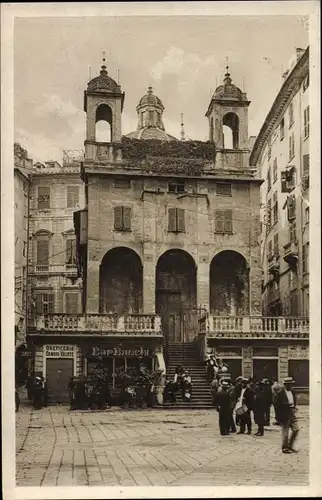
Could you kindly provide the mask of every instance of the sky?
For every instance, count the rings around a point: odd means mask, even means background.
[[[307,48],[309,34],[301,18],[296,16],[281,15],[277,16],[218,16],[196,17],[192,16],[166,17],[131,16],[125,17],[16,18],[14,32],[15,138],[35,161],[62,160],[62,150],[83,149],[84,145],[86,116],[83,110],[83,97],[88,81],[99,74],[103,51],[106,52],[108,74],[116,80],[118,73],[125,100],[122,118],[122,134],[136,130],[137,124],[136,106],[150,84],[165,106],[164,125],[168,133],[180,138],[180,114],[184,114],[185,134],[191,139],[208,140],[208,122],[205,116],[211,95],[223,79],[228,58],[231,76],[234,83],[246,92],[251,103],[249,109],[249,136],[257,135],[282,83],[282,74],[287,68],[296,48]]]

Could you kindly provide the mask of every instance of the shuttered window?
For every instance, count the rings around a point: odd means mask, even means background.
[[[130,231],[131,229],[131,208],[127,207],[119,206],[115,207],[114,208],[114,228],[115,230],[124,231]]]
[[[176,208],[170,208],[168,211],[168,231],[171,232],[185,232],[185,213],[184,209]]]
[[[278,257],[279,255],[279,236],[277,232],[274,236],[274,253],[275,257]]]
[[[50,187],[48,186],[41,186],[39,187],[38,188],[38,209],[46,209],[50,208]]]
[[[303,274],[309,273],[309,243],[307,243],[303,245],[302,250],[302,268]]]
[[[269,230],[271,226],[271,219],[272,205],[271,200],[270,198],[267,202],[267,230]]]
[[[115,179],[114,180],[114,187],[117,188],[129,189],[131,187],[131,183],[130,179],[124,178],[117,178]]]
[[[76,240],[74,239],[68,239],[66,242],[66,266],[69,267],[76,267]]]
[[[288,220],[294,220],[296,217],[296,202],[294,194],[293,196],[289,196],[287,203],[287,212]]]
[[[283,140],[285,135],[285,123],[284,118],[283,118],[280,123],[280,140]]]
[[[273,224],[275,224],[278,220],[278,206],[277,191],[276,191],[273,196]]]
[[[47,240],[37,240],[37,267],[40,266],[48,269],[49,261],[49,241]]]
[[[294,122],[294,109],[293,102],[291,102],[289,106],[289,127],[291,127]]]
[[[215,215],[215,232],[218,233],[226,234],[230,234],[233,232],[232,219],[232,210],[216,210]]]
[[[295,155],[295,148],[294,133],[292,133],[289,138],[289,161],[292,160]]]
[[[79,312],[79,294],[74,292],[70,292],[72,293],[66,293],[65,296],[65,313],[70,314],[78,314]]]
[[[273,167],[273,182],[276,182],[278,174],[277,169],[277,158],[274,158]]]
[[[271,188],[271,167],[268,168],[267,177],[267,190],[269,191]]]
[[[289,227],[289,242],[292,243],[296,243],[297,240],[296,235],[296,221],[295,221],[291,223]]]
[[[178,181],[180,180],[176,181],[169,182],[168,187],[168,191],[172,193],[184,193],[185,191],[185,185],[184,181]]]
[[[229,183],[217,183],[216,186],[216,194],[222,196],[231,196],[232,194],[232,185]]]
[[[54,294],[50,293],[40,293],[36,294],[36,313],[39,314],[50,314],[54,312]]]
[[[303,173],[304,175],[308,175],[309,173],[309,163],[310,163],[309,159],[310,155],[309,154],[305,154],[304,156],[303,154]]]
[[[67,208],[74,208],[78,206],[79,204],[79,186],[67,186]]]
[[[307,106],[304,110],[304,137],[306,138],[309,136],[310,126],[309,107],[310,106]]]

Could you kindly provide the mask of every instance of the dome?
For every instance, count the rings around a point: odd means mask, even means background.
[[[162,108],[163,111],[164,107],[162,103],[162,102],[157,96],[153,94],[153,90],[151,86],[148,89],[147,93],[141,98],[137,107],[138,108],[142,106],[150,105],[155,106]]]
[[[242,92],[242,90],[232,83],[232,80],[228,71],[228,66],[226,75],[225,73],[224,84],[216,88],[213,98],[217,99],[225,99],[243,101],[247,101],[246,94]]]
[[[114,93],[121,93],[121,87],[110,77],[108,75],[104,62],[101,68],[100,75],[94,78],[88,83],[87,88],[88,91],[108,91]]]
[[[145,127],[130,133],[125,136],[126,137],[131,139],[148,140],[173,141],[176,140],[179,140],[168,134],[163,130],[159,128],[155,127]]]

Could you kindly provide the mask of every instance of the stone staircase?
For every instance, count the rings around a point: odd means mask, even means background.
[[[187,369],[192,379],[192,397],[190,402],[183,401],[180,389],[176,395],[177,404],[171,403],[164,403],[165,408],[173,407],[178,408],[199,408],[199,409],[212,407],[212,402],[210,386],[207,381],[205,367],[199,356],[197,343],[194,341],[189,343],[170,343],[167,348],[168,354],[167,371],[167,375],[170,380],[173,380],[175,369],[178,365],[182,365],[186,369]]]

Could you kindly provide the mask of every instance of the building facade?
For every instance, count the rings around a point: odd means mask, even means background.
[[[282,86],[267,116],[254,145],[250,159],[250,165],[257,167],[264,181],[261,187],[261,259],[263,267],[263,314],[269,316],[300,317],[309,318],[309,171],[310,159],[309,144],[310,128],[309,93],[309,47],[305,50],[298,49],[289,69],[283,76]],[[298,359],[298,377],[300,376],[303,384],[308,385],[308,350],[303,348],[304,359]]]
[[[250,102],[245,94],[233,84],[228,69],[223,82],[215,91],[206,114],[209,126],[209,141],[180,141],[165,132],[162,117],[165,107],[150,87],[138,104],[138,129],[127,136],[122,136],[122,112],[125,95],[121,88],[108,74],[104,63],[100,74],[88,83],[84,100],[86,116],[85,157],[80,170],[85,192],[85,206],[74,214],[78,275],[83,279],[82,314],[65,316],[42,310],[29,332],[36,345],[37,366],[46,376],[49,358],[55,373],[66,373],[65,380],[71,375],[90,374],[102,368],[108,372],[112,389],[116,389],[117,370],[142,366],[166,369],[170,361],[171,346],[193,344],[198,359],[202,362],[207,351],[212,351],[228,363],[233,375],[282,377],[287,374],[289,337],[307,336],[307,323],[295,321],[291,323],[261,317],[260,202],[260,179],[249,165],[248,110]],[[102,120],[108,124],[108,141],[97,142],[97,127]],[[54,230],[46,226],[39,235],[51,241]],[[224,126],[230,130],[232,143],[229,149],[225,140]],[[276,339],[281,339],[281,347],[276,347]],[[34,235],[41,229],[40,219]]]

